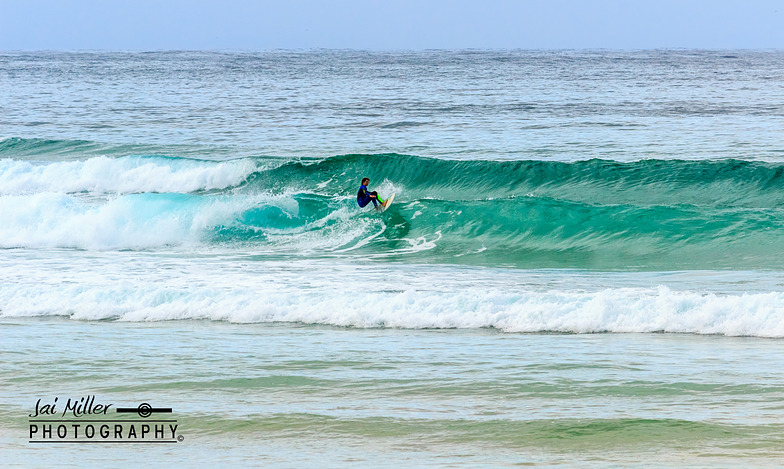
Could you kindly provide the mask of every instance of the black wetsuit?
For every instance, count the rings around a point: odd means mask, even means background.
[[[357,202],[360,207],[364,207],[372,201],[375,207],[379,206],[377,201],[378,195],[376,191],[368,192],[366,185],[361,185],[357,194]],[[374,196],[376,197],[371,197],[371,195]]]

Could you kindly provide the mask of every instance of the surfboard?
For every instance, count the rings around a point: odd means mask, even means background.
[[[396,194],[397,193],[393,193],[391,196],[386,199],[384,204],[381,206],[383,206],[382,211],[384,211],[389,208],[389,207],[392,203]]]

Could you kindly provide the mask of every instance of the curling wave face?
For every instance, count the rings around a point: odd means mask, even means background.
[[[774,269],[784,267],[784,261],[774,254],[784,248],[784,215],[780,187],[784,173],[784,164],[730,160],[712,161],[653,160],[622,163],[600,159],[574,162],[461,160],[456,161],[401,155],[345,155],[316,160],[285,160],[263,157],[218,161],[156,156],[96,156],[65,161],[37,161],[29,157],[0,159],[0,210],[6,222],[0,227],[1,248],[72,248],[88,250],[149,249],[202,246],[222,250],[301,256],[360,256],[396,261],[543,268],[553,267],[646,270],[702,269]],[[356,206],[354,194],[361,176],[368,176],[380,194],[399,193],[395,207],[382,215]]]

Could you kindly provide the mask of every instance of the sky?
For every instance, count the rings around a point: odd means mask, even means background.
[[[676,48],[742,49],[784,49],[784,0],[387,0],[11,0],[0,0],[0,50],[248,50],[333,48],[339,49],[387,50],[456,49],[623,49]]]

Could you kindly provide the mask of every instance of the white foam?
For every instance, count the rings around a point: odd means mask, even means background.
[[[381,183],[372,188],[372,190],[377,191],[382,198],[388,197],[392,195],[392,194],[396,194],[397,203],[401,203],[401,196],[404,192],[405,188],[399,184],[395,184],[387,179],[384,179]]]
[[[66,315],[82,320],[118,319],[125,321],[152,321],[186,319],[204,319],[248,323],[289,322],[364,328],[494,328],[508,332],[543,332],[595,333],[600,332],[639,333],[662,332],[768,337],[784,337],[784,292],[767,292],[730,294],[678,291],[667,287],[641,288],[614,288],[587,291],[516,286],[508,271],[492,279],[488,273],[439,267],[401,268],[399,272],[388,268],[308,261],[279,263],[259,262],[252,264],[204,259],[135,259],[131,262],[118,262],[116,252],[103,263],[93,258],[81,261],[63,260],[64,268],[54,268],[51,256],[41,256],[41,262],[8,261],[0,264],[0,308],[3,316]],[[488,280],[511,283],[504,289],[481,284]]]
[[[227,188],[237,185],[258,169],[255,163],[248,159],[220,162],[148,157],[123,157],[119,158],[96,157],[81,161],[73,161],[36,164],[26,161],[7,159],[0,160],[0,195],[15,195],[48,192],[74,193],[81,192],[101,193],[186,192]]]
[[[296,227],[279,229],[270,227],[265,230],[269,242],[274,244],[277,249],[304,255],[318,251],[340,251],[358,242],[363,245],[371,241],[363,242],[368,236],[375,237],[367,234],[377,230],[384,231],[385,227],[382,220],[376,217],[360,217],[361,209],[351,207],[351,209],[344,207],[332,211],[323,217]]]
[[[0,225],[0,248],[26,247],[30,248],[61,247],[94,250],[119,249],[140,249],[171,245],[179,245],[200,242],[207,230],[220,225],[232,223],[237,214],[260,203],[261,196],[251,197],[216,197],[210,198],[180,194],[138,194],[119,196],[96,202],[90,202],[67,194],[49,193],[40,193],[28,196],[0,196],[0,211],[3,215],[3,221]]]
[[[75,248],[87,250],[146,249],[168,246],[209,246],[218,227],[226,227],[262,231],[267,242],[259,248],[305,255],[314,251],[327,252],[353,245],[374,233],[383,233],[384,225],[380,217],[362,217],[359,208],[342,207],[331,211],[321,218],[295,220],[291,227],[260,226],[246,225],[241,222],[243,212],[262,207],[276,207],[290,219],[300,219],[300,206],[293,194],[269,194],[265,193],[224,195],[166,194],[133,194],[86,198],[80,195],[47,192],[30,195],[0,195],[0,212],[4,216],[0,227],[0,248]]]
[[[328,185],[329,183],[333,181],[333,178],[331,178],[327,180],[317,184],[316,185],[317,188],[322,189]]]

